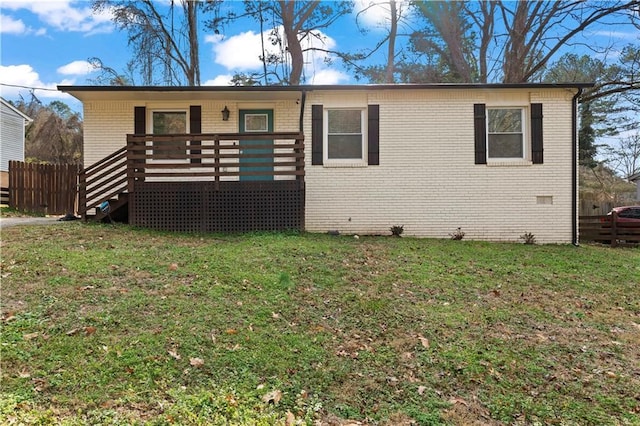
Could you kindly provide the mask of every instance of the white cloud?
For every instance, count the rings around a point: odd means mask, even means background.
[[[21,35],[34,34],[38,36],[46,34],[46,28],[41,28],[37,30],[27,26],[21,19],[15,19],[9,16],[2,14],[0,17],[0,33],[8,34]]]
[[[210,79],[202,83],[203,86],[229,86],[233,77],[231,74],[225,74],[223,75],[219,75],[212,79]]]
[[[60,31],[79,32],[84,32],[90,34],[109,32],[113,30],[111,19],[112,15],[108,10],[98,13],[94,13],[88,2],[76,2],[69,0],[32,1],[16,0],[4,0],[2,5],[4,9],[16,11],[22,9],[27,10],[36,15],[40,21]]]
[[[339,84],[347,81],[351,78],[349,76],[343,73],[333,69],[325,69],[317,72],[309,79],[309,84],[320,85],[325,85],[323,84],[332,85]]]
[[[0,15],[0,33],[15,34],[24,34],[27,30],[26,26],[22,20],[15,20],[12,18],[4,15]]]
[[[605,37],[611,39],[634,40],[640,40],[640,34],[637,30],[633,30],[628,32],[620,31],[598,30],[591,32],[592,37],[593,36]]]
[[[0,65],[0,75],[2,75],[2,82],[1,91],[2,97],[9,99],[13,99],[17,98],[21,95],[27,99],[30,89],[28,88],[45,89],[43,90],[35,90],[35,95],[39,98],[47,98],[70,99],[69,95],[64,94],[58,91],[56,87],[58,84],[65,85],[70,85],[76,82],[72,79],[64,79],[58,82],[46,83],[41,80],[39,74],[29,65],[24,64],[20,65],[14,65],[4,66]]]
[[[59,74],[66,75],[85,75],[95,71],[95,69],[89,62],[81,60],[77,60],[65,65],[58,68],[57,71]]]
[[[260,60],[261,53],[261,44],[260,35],[252,31],[248,31],[229,37],[225,39],[219,36],[209,36],[204,39],[207,42],[213,43],[214,62],[230,70],[248,71],[260,68],[262,64]]]
[[[353,13],[357,18],[359,25],[364,29],[380,31],[386,31],[389,26],[390,16],[390,10],[388,2],[377,2],[370,0],[356,0],[354,3],[354,8]],[[409,0],[400,0],[396,2],[398,14],[402,16],[406,14],[409,9]]]
[[[227,38],[217,35],[207,36],[204,41],[213,45],[214,62],[231,71],[248,72],[261,70],[263,65],[260,59],[262,55],[262,41],[259,33],[248,31]],[[304,74],[306,81],[312,84],[334,84],[350,79],[347,75],[331,69],[327,64],[328,54],[314,49],[332,50],[336,44],[332,38],[320,32],[317,32],[313,35],[307,36],[301,43],[305,51],[304,66]],[[266,54],[279,54],[278,50],[269,41],[269,30],[263,33]],[[279,27],[281,39],[285,40],[282,27]],[[218,76],[215,81],[221,81]]]

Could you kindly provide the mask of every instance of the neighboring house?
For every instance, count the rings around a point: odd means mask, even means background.
[[[468,84],[230,87],[116,87],[62,86],[58,88],[84,102],[84,156],[87,173],[108,176],[99,193],[81,193],[81,205],[89,209],[122,192],[128,193],[129,223],[154,228],[187,231],[225,231],[296,228],[314,232],[338,232],[348,234],[390,234],[391,226],[404,226],[404,236],[447,238],[460,227],[468,239],[516,241],[525,233],[532,233],[542,243],[578,243],[576,101],[586,84]],[[120,171],[105,168],[116,161],[123,162]],[[110,154],[110,161],[89,167]],[[99,186],[89,181],[80,188]]]
[[[25,127],[33,120],[25,115],[4,99],[0,97],[1,109],[0,132],[0,186],[7,189],[9,185],[9,179],[8,175],[9,167],[9,161],[24,161]]]
[[[639,204],[640,202],[640,172],[638,172],[628,177],[628,181],[631,182],[635,183],[637,187],[636,192],[636,200]]]

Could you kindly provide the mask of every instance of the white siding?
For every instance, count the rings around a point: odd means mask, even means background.
[[[8,164],[10,160],[20,161],[24,161],[24,131],[25,119],[17,114],[3,103],[1,105],[0,144],[0,171],[8,171]]]

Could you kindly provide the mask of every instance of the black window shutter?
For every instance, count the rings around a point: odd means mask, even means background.
[[[531,105],[531,142],[532,162],[535,164],[543,164],[543,120],[542,103],[535,103]]]
[[[202,133],[201,129],[201,106],[197,105],[195,106],[190,106],[190,134],[198,134]],[[201,141],[193,141],[193,139],[190,143],[191,147],[201,145]],[[191,154],[200,154],[202,150],[198,149],[190,149]],[[201,163],[201,159],[197,158],[192,158],[190,163]]]
[[[368,108],[368,165],[379,165],[379,105],[369,105]]]
[[[486,108],[485,104],[474,104],[474,124],[475,146],[475,164],[487,164],[486,155]]]
[[[146,108],[138,106],[134,108],[134,134],[146,134]]]
[[[323,105],[312,105],[312,165],[323,165]]]

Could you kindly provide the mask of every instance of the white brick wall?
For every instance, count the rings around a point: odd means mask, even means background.
[[[571,201],[571,93],[560,89],[533,93],[514,90],[477,90],[380,91],[369,93],[367,104],[380,104],[380,165],[361,168],[331,168],[311,165],[311,150],[310,131],[306,131],[306,226],[309,231],[322,232],[337,230],[343,233],[372,234],[389,234],[392,225],[404,225],[405,235],[446,238],[460,226],[469,239],[517,241],[523,233],[532,232],[540,243],[566,243],[571,241],[572,230]],[[544,164],[508,166],[474,165],[473,103],[495,104],[497,100],[522,104],[523,98],[526,103],[543,102]],[[311,129],[311,104],[339,103],[341,98],[350,98],[350,93],[337,91],[309,94],[305,114],[305,128]],[[552,197],[553,204],[536,204],[539,196]]]
[[[306,228],[313,232],[339,231],[343,233],[389,234],[391,225],[404,225],[405,235],[446,238],[460,226],[468,239],[517,241],[522,233],[531,232],[541,243],[569,243],[572,235],[571,190],[572,140],[571,113],[573,92],[565,89],[492,89],[353,91],[310,91],[307,95],[304,114],[306,177]],[[336,105],[347,103],[380,104],[380,165],[355,168],[311,166],[311,104]],[[500,166],[474,165],[473,103],[526,106],[532,102],[543,103],[544,164]],[[133,133],[133,106],[157,107],[158,103],[127,101],[86,101],[85,106],[85,164],[91,164],[126,144],[126,133]],[[275,131],[297,131],[300,105],[291,99],[256,103],[217,100],[204,101],[161,103],[186,109],[190,105],[202,105],[202,132],[238,132],[238,109],[274,108]],[[231,120],[222,122],[220,112],[225,105],[231,110]],[[552,197],[553,204],[538,204],[539,197],[546,202]]]

